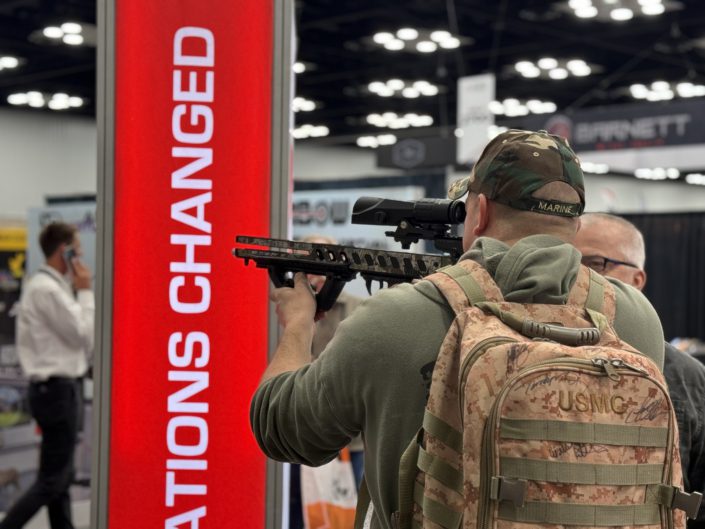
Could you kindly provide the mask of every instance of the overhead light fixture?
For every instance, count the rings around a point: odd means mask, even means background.
[[[389,42],[396,39],[395,38],[393,34],[388,32],[379,32],[373,35],[373,39],[375,43],[383,45],[388,42]]]
[[[306,70],[306,65],[302,62],[295,62],[292,68],[292,71],[296,74],[300,74],[305,72]]]
[[[305,124],[295,128],[292,134],[295,139],[303,139],[320,137],[324,137],[329,135],[329,131],[328,127],[321,125]]]
[[[79,34],[70,33],[66,34],[62,37],[62,40],[65,44],[75,46],[83,44],[84,40],[83,36]]]
[[[366,118],[366,123],[382,128],[386,128],[399,129],[413,127],[424,127],[433,125],[434,119],[429,115],[421,115],[414,113],[398,114],[394,112],[386,112],[382,114],[377,113],[369,114]]]
[[[294,112],[309,112],[315,110],[316,106],[315,102],[300,96],[298,96],[293,99],[292,106]]]
[[[593,73],[594,70],[599,67],[589,65],[585,60],[577,58],[563,59],[559,59],[552,57],[543,57],[534,62],[526,60],[519,61],[514,65],[514,69],[522,76],[526,78],[536,78],[540,77],[558,80],[566,79],[570,76],[577,77],[585,77]]]
[[[688,184],[705,186],[705,175],[698,173],[690,173],[685,176],[685,180]]]
[[[435,96],[440,92],[439,87],[426,80],[417,80],[413,81],[398,79],[390,79],[385,82],[381,81],[372,81],[367,85],[367,89],[371,92],[382,97],[401,96],[409,98],[415,98],[421,96]]]
[[[61,39],[64,35],[64,31],[59,27],[49,26],[44,28],[42,32],[45,37],[53,39]]]
[[[641,8],[641,12],[645,15],[650,16],[654,16],[662,14],[665,12],[665,5],[658,3],[651,5],[643,5]]]
[[[416,48],[419,52],[424,53],[431,53],[437,50],[438,46],[435,42],[431,41],[420,41],[416,43]]]
[[[60,28],[64,33],[69,34],[78,34],[82,32],[82,28],[81,24],[74,22],[66,22],[61,24]]]
[[[35,108],[40,108],[47,106],[53,110],[65,110],[71,108],[77,108],[83,106],[84,102],[83,98],[76,96],[71,96],[65,93],[44,94],[38,91],[30,91],[28,92],[10,94],[7,98],[7,102],[12,105],[18,106],[22,106],[26,105]]]
[[[43,36],[51,40],[60,40],[68,45],[75,46],[83,44],[85,39],[82,34],[83,30],[83,26],[76,22],[65,22],[58,26],[46,26],[41,32]]]
[[[593,18],[597,17],[598,13],[598,9],[593,6],[580,7],[582,8],[575,9],[575,14],[578,18],[582,18],[586,19]]]
[[[392,145],[397,142],[397,137],[393,134],[383,134],[375,136],[362,136],[356,139],[356,144],[359,146],[365,148],[376,148],[379,146]]]
[[[658,167],[654,168],[640,168],[635,170],[634,174],[638,179],[653,180],[657,181],[669,179],[674,180],[678,179],[680,176],[680,171],[676,168],[667,168]]]
[[[13,56],[0,56],[0,70],[7,69],[12,69],[17,68],[20,62],[19,59]]]
[[[629,90],[631,96],[636,99],[644,99],[652,102],[670,100],[677,96],[683,98],[700,97],[705,96],[705,84],[698,84],[688,81],[673,83],[662,80],[652,82],[649,86],[638,83],[630,85]]]
[[[395,39],[385,43],[384,46],[387,50],[392,51],[397,51],[401,50],[405,48],[405,43],[401,40]]]
[[[538,60],[537,64],[539,68],[543,69],[548,70],[554,69],[558,67],[558,62],[555,58],[549,57],[545,57]]]
[[[394,32],[379,32],[363,39],[369,42],[374,43],[374,45],[382,46],[389,51],[411,51],[426,54],[434,53],[440,49],[445,50],[450,50],[455,49],[461,46],[463,42],[467,43],[472,41],[467,37],[461,37],[452,35],[449,31],[437,29],[435,30],[419,29],[408,27],[403,27]]]
[[[597,174],[605,174],[609,173],[609,167],[607,164],[587,162],[581,162],[580,164],[583,171],[588,173]]]
[[[527,115],[530,113],[535,114],[555,113],[557,109],[556,103],[549,101],[542,101],[538,99],[533,99],[523,102],[515,98],[507,98],[501,102],[499,101],[492,101],[488,104],[488,108],[494,115],[505,115],[509,117],[513,117]]]
[[[396,32],[396,36],[400,39],[405,40],[413,40],[418,39],[419,33],[416,29],[412,28],[401,28]]]
[[[665,2],[663,0],[567,0],[568,7],[573,10],[576,17],[586,19],[597,18],[601,21],[621,23],[628,21],[637,16],[644,16],[651,17],[662,14],[668,9],[674,8],[678,3],[676,2]]]
[[[610,16],[613,20],[620,21],[626,21],[632,19],[635,13],[630,9],[626,8],[618,8],[614,9],[610,12]]]

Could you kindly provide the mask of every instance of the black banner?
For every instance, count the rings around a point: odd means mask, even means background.
[[[535,116],[527,117],[524,121],[525,128],[532,130],[544,130],[567,138],[576,152],[630,149],[705,143],[705,123],[701,118],[705,113],[705,100],[683,100],[658,103],[632,104],[577,111],[573,113]]]

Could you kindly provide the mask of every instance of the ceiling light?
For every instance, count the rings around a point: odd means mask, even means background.
[[[674,180],[679,178],[680,174],[680,171],[676,168],[669,168],[667,169],[666,170],[666,174],[667,178]]]
[[[620,21],[624,21],[629,20],[633,18],[634,14],[632,10],[627,8],[616,8],[610,12],[610,16],[613,20]]]
[[[29,99],[28,104],[30,106],[36,108],[40,108],[44,106],[45,105],[45,101],[42,97],[42,99]]]
[[[300,74],[306,71],[306,67],[304,63],[300,62],[295,62],[292,68],[292,69],[295,74]]]
[[[666,91],[670,89],[670,85],[668,82],[661,80],[657,81],[655,81],[651,83],[651,89],[655,91]]]
[[[459,47],[460,47],[461,43],[459,39],[454,37],[441,41],[439,44],[440,47],[446,49],[455,49]]]
[[[398,79],[391,79],[386,82],[386,86],[390,89],[396,91],[403,90],[405,86],[405,84],[402,80]]]
[[[384,112],[386,113],[382,114],[383,119],[390,121],[398,118],[399,116],[394,112]]]
[[[83,106],[84,102],[83,98],[76,96],[71,96],[73,97],[69,97],[69,104],[70,106],[75,108]]]
[[[391,89],[386,86],[383,87],[376,92],[378,96],[383,97],[392,97],[394,94],[394,90]]]
[[[562,80],[568,77],[568,72],[566,69],[562,68],[556,68],[549,71],[549,77],[555,80]]]
[[[403,97],[410,98],[415,98],[419,97],[420,93],[418,90],[412,87],[407,87],[402,90],[402,93]]]
[[[557,108],[557,105],[553,102],[547,101],[543,103],[543,109],[541,113],[552,113],[556,112]]]
[[[65,44],[70,45],[81,45],[84,41],[84,37],[79,34],[65,34],[62,39]]]
[[[568,61],[567,60],[566,67],[570,70],[580,70],[589,67],[585,61],[581,59],[572,59]]]
[[[571,8],[575,10],[584,8],[589,7],[591,7],[592,3],[591,0],[569,0],[568,4]]]
[[[379,145],[392,145],[392,144],[396,143],[397,139],[396,135],[390,134],[385,134],[377,136],[377,138]]]
[[[502,115],[504,112],[504,106],[501,102],[497,101],[490,101],[492,102],[488,103],[488,108],[493,114],[498,115]]]
[[[60,28],[64,33],[69,34],[78,34],[82,32],[82,27],[79,23],[71,22],[62,23]]]
[[[439,93],[439,89],[436,85],[429,85],[421,87],[419,90],[423,96],[434,96],[438,94]]]
[[[502,102],[505,108],[509,108],[518,106],[520,103],[518,99],[514,98],[507,98]]]
[[[639,99],[643,99],[647,97],[649,90],[645,85],[641,84],[632,84],[630,87],[630,92],[633,97]]]
[[[558,61],[554,58],[549,57],[545,57],[540,59],[539,59],[537,63],[539,67],[540,68],[548,70],[556,68],[558,65]]]
[[[460,138],[464,137],[464,130],[460,128],[456,128],[454,132],[456,137],[456,138]]]
[[[539,100],[535,99],[531,99],[526,102],[526,105],[529,110],[534,113],[542,113],[543,109],[543,102]]]
[[[663,14],[665,11],[665,6],[661,4],[655,4],[653,5],[645,5],[641,7],[643,15],[653,16]]]
[[[441,43],[454,37],[448,31],[442,30],[433,31],[430,35],[430,39],[438,43]]]
[[[638,0],[638,2],[641,6],[645,6],[656,5],[661,4],[662,0]]]
[[[695,86],[690,82],[681,82],[676,85],[676,90],[679,96],[684,97],[693,97],[695,90]]]
[[[417,38],[419,34],[417,30],[412,28],[401,28],[396,32],[397,38],[404,40],[413,40]]]
[[[575,15],[580,18],[595,18],[598,14],[598,9],[593,6],[589,6],[581,8],[575,10]]]
[[[393,40],[395,40],[395,38],[393,34],[388,32],[379,32],[373,35],[373,41],[378,44],[382,44],[382,45]]]
[[[650,179],[652,176],[652,170],[648,168],[640,168],[635,170],[634,174],[637,178],[644,179]]]
[[[48,102],[48,107],[53,110],[62,110],[70,108],[67,102],[62,100],[53,99]]]
[[[579,68],[573,68],[571,71],[572,74],[577,77],[582,77],[589,76],[592,72],[591,68],[587,65],[583,66],[585,67]]]
[[[698,173],[693,173],[686,175],[685,180],[688,183],[694,185],[705,185],[705,175]]]
[[[539,69],[537,68],[533,70],[529,70],[521,72],[522,76],[526,77],[527,78],[536,78],[540,77],[541,74]]]
[[[395,39],[384,43],[384,47],[388,50],[393,51],[397,51],[402,49],[406,46],[402,40]]]
[[[416,48],[419,52],[424,53],[430,53],[435,52],[438,47],[436,43],[431,41],[421,41],[416,44]]]
[[[515,64],[515,68],[519,73],[530,70],[534,70],[537,68],[536,67],[532,62],[528,61],[520,61]]]
[[[605,174],[609,172],[609,166],[605,164],[596,163],[588,162],[581,162],[581,167],[584,172],[592,173],[597,174]]]
[[[368,84],[368,90],[371,92],[375,93],[385,89],[387,87],[385,83],[378,81],[374,81]]]
[[[26,93],[15,93],[14,94],[10,94],[7,98],[8,103],[12,105],[24,105],[28,103],[29,99]]]
[[[509,107],[506,109],[506,115],[509,117],[524,116],[529,114],[529,110],[526,106],[522,105],[515,106]]]
[[[377,139],[373,136],[362,136],[357,138],[356,143],[359,147],[364,147],[375,148],[379,145]]]
[[[0,69],[5,68],[14,68],[18,66],[19,65],[19,61],[16,57],[10,56],[4,56],[0,57]]]
[[[414,82],[412,86],[418,90],[420,91],[424,88],[428,86],[432,86],[428,81],[424,80],[419,80]]]
[[[329,128],[325,126],[314,126],[310,133],[311,137],[321,137],[328,136],[329,134]]]
[[[367,123],[374,125],[379,122],[384,120],[380,114],[374,113],[373,114],[369,114],[366,118]]]
[[[58,39],[64,37],[64,31],[58,27],[50,26],[44,28],[42,33],[45,37],[54,39]]]

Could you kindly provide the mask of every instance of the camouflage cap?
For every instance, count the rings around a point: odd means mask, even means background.
[[[453,183],[448,192],[448,197],[455,200],[460,198],[469,191],[483,194],[489,199],[517,209],[567,217],[576,217],[581,215],[585,207],[584,179],[578,158],[565,139],[542,130],[537,132],[518,130],[509,130],[498,135],[485,148],[473,167],[470,175]],[[580,203],[569,203],[533,197],[533,193],[546,184],[555,181],[564,182],[572,187],[580,197]]]

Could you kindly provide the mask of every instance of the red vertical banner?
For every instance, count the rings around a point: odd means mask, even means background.
[[[272,71],[273,5],[267,0],[224,2],[217,0],[121,0],[115,2],[115,148],[113,299],[108,520],[110,529],[134,527],[185,528],[264,527],[265,463],[251,434],[248,421],[249,401],[264,366],[267,348],[267,277],[250,272],[230,254],[236,234],[269,234],[271,199],[270,159],[272,147]]]

